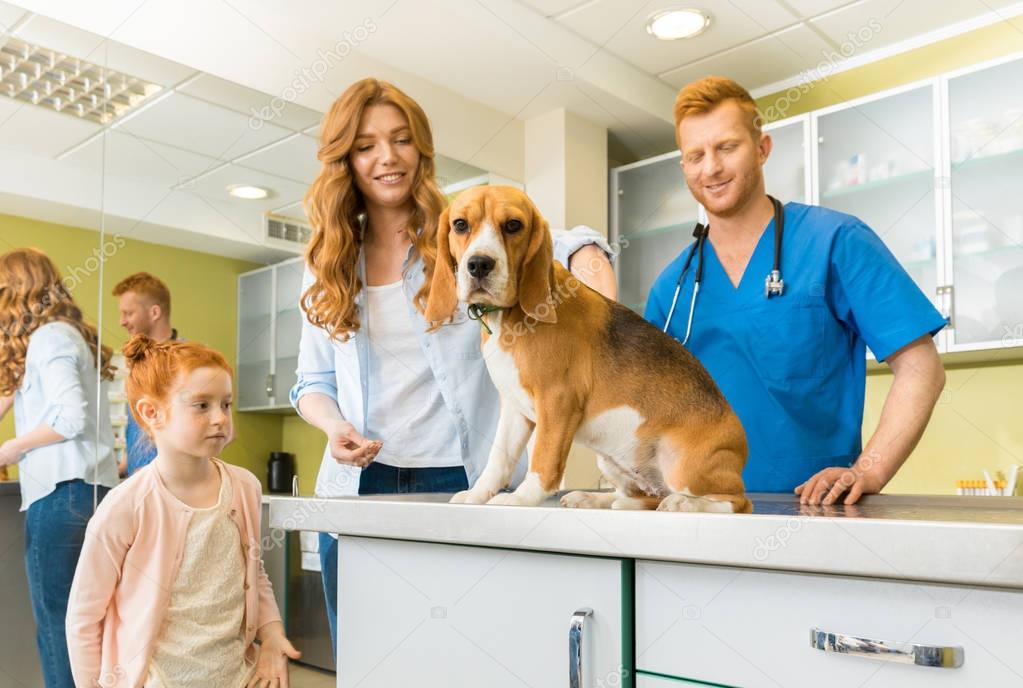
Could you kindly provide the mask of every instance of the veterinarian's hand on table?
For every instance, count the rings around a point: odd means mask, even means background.
[[[332,457],[339,463],[364,467],[371,463],[382,447],[382,441],[377,440],[371,441],[359,434],[350,422],[342,420],[331,421],[326,433]]]
[[[859,469],[855,465],[852,467],[832,467],[821,470],[795,489],[795,494],[799,495],[801,504],[820,505],[833,505],[844,493],[849,493],[843,503],[847,505],[855,504],[863,494],[879,494],[885,483],[871,471]]]

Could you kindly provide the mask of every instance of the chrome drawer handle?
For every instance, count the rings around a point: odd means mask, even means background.
[[[583,632],[585,619],[593,615],[593,610],[589,608],[580,608],[572,615],[569,632],[569,688],[580,688],[584,685],[583,678],[583,663],[582,652]]]
[[[874,640],[824,631],[817,628],[810,628],[810,644],[812,648],[825,652],[855,656],[884,661],[940,668],[960,668],[964,661],[964,649],[958,646],[935,646]]]

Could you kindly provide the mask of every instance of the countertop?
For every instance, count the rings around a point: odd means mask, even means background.
[[[750,494],[755,510],[751,515],[670,513],[562,508],[554,497],[540,507],[526,507],[447,504],[450,495],[419,494],[329,499],[275,496],[270,498],[270,525],[276,528],[330,532],[358,536],[604,556],[1014,588],[1023,590],[1023,498],[993,497],[963,497],[867,496],[857,506],[803,507],[790,495]]]

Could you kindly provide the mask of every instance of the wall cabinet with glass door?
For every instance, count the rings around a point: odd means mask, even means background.
[[[1023,82],[1023,56],[1017,55],[827,108],[765,127],[774,140],[774,149],[764,169],[767,192],[783,201],[809,202],[855,215],[875,230],[904,268],[951,324],[935,338],[940,351],[947,353],[1023,347],[1023,196],[1023,92],[1004,85]],[[678,169],[677,152],[613,169],[612,237],[623,246],[617,265],[622,302],[640,311],[652,282],[690,241],[697,208]]]
[[[290,412],[289,393],[295,382],[302,313],[299,304],[304,263],[301,257],[241,274],[238,279],[238,321],[237,408],[241,411],[279,411]]]

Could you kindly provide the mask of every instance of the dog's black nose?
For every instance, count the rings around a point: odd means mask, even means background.
[[[470,258],[467,263],[467,269],[470,275],[477,279],[483,279],[492,271],[495,265],[495,260],[488,256],[477,255]]]

